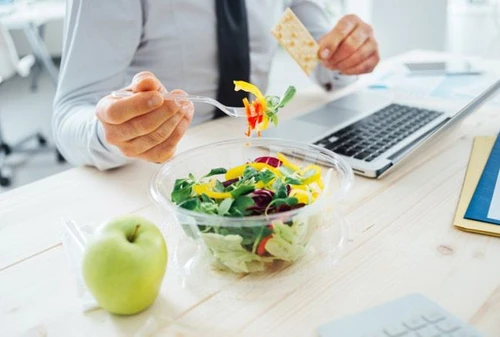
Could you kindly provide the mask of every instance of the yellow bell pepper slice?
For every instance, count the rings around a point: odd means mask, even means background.
[[[293,189],[299,190],[303,190],[305,191],[307,190],[307,186],[305,185],[298,185],[290,184],[290,187]]]
[[[237,91],[241,90],[247,92],[252,93],[257,99],[266,101],[265,100],[265,98],[259,88],[252,84],[244,81],[233,81],[233,82],[235,86],[234,90]]]
[[[233,196],[228,192],[219,192],[213,191],[213,185],[212,187],[210,183],[206,183],[204,184],[194,185],[193,187],[193,191],[198,195],[206,194],[209,197],[215,199],[223,199],[230,198]]]
[[[269,125],[269,118],[265,115],[264,115],[261,123],[257,124],[256,129],[258,132],[263,131],[267,129]]]
[[[312,200],[311,196],[307,191],[298,189],[292,189],[290,193],[290,197],[294,197],[297,198],[299,203],[309,204]]]
[[[258,171],[260,171],[264,169],[267,169],[271,171],[275,174],[281,177],[281,173],[277,169],[272,166],[265,163],[249,163],[247,164],[242,165],[229,169],[227,172],[225,176],[226,180],[234,179],[239,177],[242,176],[244,171],[247,166],[250,166],[254,168]]]
[[[265,187],[265,186],[264,182],[260,181],[255,184],[255,189],[261,189]]]
[[[252,84],[244,81],[233,81],[233,82],[235,86],[234,90],[237,91],[241,90],[252,94],[257,98],[255,99],[259,100],[262,105],[264,113],[266,110],[267,112],[267,105],[266,100],[259,88]]]
[[[284,166],[291,169],[295,171],[299,171],[299,167],[291,162],[286,156],[281,153],[277,153],[277,158],[282,162],[283,166]]]
[[[300,173],[301,175],[310,170],[315,170],[315,173],[311,176],[304,180],[303,179],[303,184],[307,184],[307,185],[320,180],[321,178],[321,168],[316,165],[308,165],[308,166],[301,170]]]

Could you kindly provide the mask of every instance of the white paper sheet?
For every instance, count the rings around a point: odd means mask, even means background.
[[[404,96],[409,96],[415,98],[436,98],[454,101],[468,102],[480,94],[493,84],[495,83],[499,76],[495,74],[491,74],[459,76],[408,76],[408,72],[402,69],[398,69],[391,72],[386,73],[376,80],[372,87],[375,88],[386,88],[397,94]],[[500,94],[496,94],[489,99],[486,103],[491,105],[500,106]]]

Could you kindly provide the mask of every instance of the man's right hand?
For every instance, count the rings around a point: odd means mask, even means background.
[[[142,72],[135,75],[132,83],[127,89],[134,93],[131,97],[117,98],[109,95],[100,100],[96,109],[96,116],[103,125],[106,141],[110,144],[116,146],[126,157],[137,158],[152,162],[159,163],[166,161],[174,155],[178,143],[186,131],[192,119],[194,111],[194,104],[189,101],[180,101],[164,100],[161,93],[167,91],[159,80],[151,72]],[[170,93],[187,95],[183,90],[174,90]]]

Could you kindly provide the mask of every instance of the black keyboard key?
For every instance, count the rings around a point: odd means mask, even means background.
[[[353,149],[348,149],[346,150],[344,155],[345,155],[350,157],[356,154],[358,152],[353,150]]]
[[[351,140],[350,140],[343,144],[344,147],[349,148],[354,147],[352,146],[356,145],[356,142],[355,142]]]
[[[366,148],[359,146],[355,146],[352,148],[350,149],[356,152],[354,153],[357,153],[362,151]]]
[[[369,162],[370,162],[377,158],[378,156],[378,154],[373,154],[375,155],[372,155],[364,159],[364,161]]]
[[[333,150],[333,149],[338,147],[342,145],[342,141],[340,140],[338,140],[332,143],[328,143],[326,144],[326,148],[331,149],[329,150]]]
[[[341,155],[346,155],[346,150],[348,150],[344,147],[342,146],[340,147],[335,149],[334,152]]]
[[[355,159],[359,159],[362,160],[370,156],[371,154],[370,152],[364,151],[360,153],[359,153],[354,156]]]

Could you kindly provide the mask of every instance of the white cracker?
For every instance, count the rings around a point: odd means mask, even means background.
[[[319,48],[318,44],[305,27],[290,8],[287,8],[278,22],[271,30],[272,34],[288,52],[304,71],[308,76],[315,69],[318,63],[318,58],[317,56]]]

